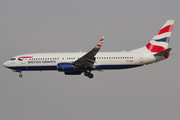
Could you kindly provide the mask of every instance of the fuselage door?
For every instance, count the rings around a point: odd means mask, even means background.
[[[139,56],[139,62],[142,63],[143,63],[143,56],[142,52]]]

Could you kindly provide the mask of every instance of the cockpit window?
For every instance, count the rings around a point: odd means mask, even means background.
[[[10,59],[11,61],[16,60],[16,58],[12,58]]]

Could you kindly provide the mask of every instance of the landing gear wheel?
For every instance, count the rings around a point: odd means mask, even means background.
[[[23,75],[21,74],[19,74],[19,76],[21,79]]]
[[[90,73],[86,71],[84,73],[85,76],[88,76]]]
[[[95,76],[90,72],[92,71],[85,71],[84,74],[86,77],[93,78]]]
[[[92,79],[94,75],[91,73],[89,73],[88,77]]]

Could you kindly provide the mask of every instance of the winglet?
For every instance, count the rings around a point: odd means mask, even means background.
[[[103,36],[98,43],[96,47],[96,48],[100,48],[102,45],[104,38],[104,36]]]

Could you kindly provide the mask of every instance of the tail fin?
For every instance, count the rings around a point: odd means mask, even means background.
[[[134,50],[133,51],[133,52],[136,51],[148,52],[152,52],[157,53],[162,51],[168,48],[168,46],[170,39],[171,34],[174,22],[174,20],[167,20],[167,21],[163,26],[151,40],[145,47]]]
[[[168,48],[168,44],[170,39],[171,34],[174,22],[174,20],[168,20],[158,32],[151,40],[146,46],[149,51],[152,52],[160,52]]]

